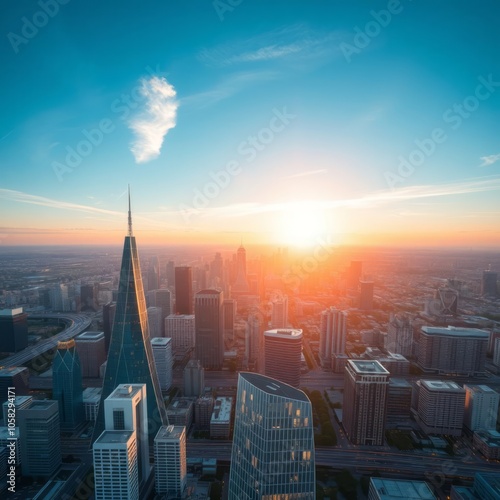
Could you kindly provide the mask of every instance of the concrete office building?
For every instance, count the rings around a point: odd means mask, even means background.
[[[28,337],[27,314],[23,312],[23,308],[6,309],[0,310],[0,352],[14,353],[26,348],[28,345]]]
[[[391,479],[371,477],[369,487],[368,500],[436,500],[436,497],[426,482],[422,481]]]
[[[95,500],[139,500],[139,485],[137,443],[136,434],[134,430],[104,430],[93,444],[93,456],[95,489],[94,494]]]
[[[155,487],[158,495],[167,495],[167,498],[181,498],[186,488],[187,482],[186,447],[186,427],[170,425],[160,428],[154,442],[155,470]]]
[[[149,462],[149,450],[148,429],[151,419],[148,419],[146,385],[144,384],[121,384],[104,400],[104,407],[105,425],[106,431],[128,431],[133,432],[137,441],[136,447],[138,470],[138,475],[139,487],[146,483],[151,473],[151,468]]]
[[[453,381],[425,380],[420,380],[417,382],[418,392],[418,397],[417,420],[423,431],[428,434],[439,434],[457,436],[461,436],[464,415],[465,395],[465,390]]]
[[[477,385],[465,384],[463,387],[465,391],[464,425],[471,431],[488,430],[496,430],[496,426],[500,399],[500,394],[495,391],[487,385]]]
[[[378,361],[356,360],[348,360],[345,371],[344,386],[343,423],[347,436],[352,443],[358,445],[371,445],[380,446],[384,444],[384,435],[387,407],[387,399],[390,373]]]
[[[173,365],[172,346],[171,338],[160,338],[151,338],[152,351],[161,390],[164,391],[168,391],[172,384],[172,369]]]
[[[192,284],[193,280],[192,273],[192,268],[188,266],[182,266],[178,267],[175,267],[175,314],[192,315],[193,313],[193,293]]]
[[[223,328],[223,293],[219,290],[206,289],[199,292],[195,295],[195,358],[199,360],[205,369],[221,370],[223,363],[224,351]]]
[[[29,369],[26,367],[7,367],[3,368],[0,368],[0,403],[3,404],[8,398],[8,392],[9,388],[14,387],[16,396],[24,395],[28,395],[29,389]]]
[[[230,428],[232,407],[233,399],[229,397],[218,397],[215,401],[213,410],[210,421],[210,438],[229,439],[230,435]]]
[[[165,318],[165,337],[172,339],[172,350],[173,354],[176,359],[182,359],[195,348],[195,316],[193,315],[172,314]]]
[[[489,335],[488,331],[472,328],[461,328],[450,326],[446,328],[438,327],[422,326],[417,345],[417,362],[421,369],[427,372],[435,372],[445,374],[454,374],[466,376],[471,376],[485,374],[485,364]]]
[[[38,476],[48,478],[54,474],[61,464],[60,426],[59,421],[59,403],[54,400],[34,400],[28,408],[21,409],[15,414],[21,439],[21,459],[23,476],[38,477]]]
[[[347,328],[347,313],[339,310],[332,306],[321,313],[319,355],[323,367],[328,369],[332,368],[332,357],[335,355],[345,355],[345,348]]]
[[[205,386],[204,377],[204,369],[199,360],[190,360],[184,369],[184,396],[189,397],[198,397],[202,395],[204,391]]]
[[[279,295],[271,300],[271,329],[286,329],[288,326],[288,297],[285,295]]]
[[[299,387],[300,383],[301,355],[302,351],[302,330],[298,329],[274,329],[264,332],[265,375],[295,387]]]
[[[88,331],[79,335],[75,338],[76,348],[79,357],[82,373],[82,377],[87,378],[99,378],[99,371],[100,367],[106,360],[106,349],[104,332],[98,332]]]

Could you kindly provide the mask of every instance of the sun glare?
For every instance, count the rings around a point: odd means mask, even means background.
[[[284,212],[279,217],[277,236],[279,243],[297,247],[310,247],[318,244],[318,239],[326,234],[327,228],[324,211],[302,205],[298,205]]]

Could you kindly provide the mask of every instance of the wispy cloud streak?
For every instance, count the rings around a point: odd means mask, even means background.
[[[33,195],[14,190],[4,189],[0,189],[0,198],[16,202],[47,207],[57,209],[68,210],[87,213],[96,213],[110,215],[115,215],[123,217],[123,213],[121,212],[109,210],[91,206],[77,204],[69,202],[61,201],[48,198],[36,195]]]
[[[482,162],[479,166],[482,167],[489,166],[499,161],[500,161],[500,154],[495,154],[497,155],[491,155],[485,156],[480,158]]]
[[[142,78],[140,92],[146,98],[145,110],[130,121],[129,128],[135,133],[136,137],[135,141],[131,144],[131,150],[135,158],[136,163],[145,163],[159,156],[164,138],[170,129],[174,128],[176,124],[176,117],[178,105],[176,98],[176,92],[173,86],[167,82],[165,78],[155,76],[148,79]]]
[[[374,192],[358,198],[335,200],[310,200],[299,202],[285,202],[264,204],[256,202],[240,203],[217,207],[211,207],[199,211],[199,215],[206,217],[225,217],[230,218],[243,217],[251,215],[300,209],[309,210],[328,210],[337,208],[368,209],[386,205],[420,199],[460,195],[500,190],[500,178],[487,177],[460,182],[441,185],[429,185],[402,187],[398,189]]]
[[[288,60],[294,63],[298,61],[313,58],[315,59],[332,55],[335,51],[339,52],[338,43],[344,35],[340,32],[318,33],[301,24],[296,24],[265,33],[240,41],[234,41],[230,44],[223,44],[210,49],[204,49],[200,52],[198,57],[200,61],[208,66],[223,67],[239,64],[283,60]]]

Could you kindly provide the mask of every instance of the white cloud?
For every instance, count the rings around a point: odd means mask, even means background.
[[[482,160],[482,163],[479,165],[480,167],[489,166],[497,162],[498,161],[500,161],[500,154],[495,154],[497,155],[490,155],[479,158]]]
[[[145,109],[141,114],[135,116],[129,123],[129,128],[135,133],[136,137],[131,146],[131,150],[135,158],[136,163],[144,163],[158,157],[160,153],[164,138],[170,129],[174,128],[176,124],[176,115],[178,106],[178,102],[175,98],[176,92],[173,86],[167,82],[165,78],[155,76],[148,79],[142,79],[140,91],[146,100]]]

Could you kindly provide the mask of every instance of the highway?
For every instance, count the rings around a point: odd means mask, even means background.
[[[499,464],[468,457],[437,457],[415,453],[401,453],[390,451],[372,451],[365,449],[346,449],[322,447],[316,449],[315,455],[316,465],[340,469],[344,468],[353,469],[363,472],[378,470],[385,473],[418,478],[430,478],[435,476],[458,477],[471,478],[477,472],[483,472],[498,473]],[[190,457],[213,458],[223,461],[229,461],[231,456],[231,442],[203,441],[197,441],[189,440],[187,444],[187,453]]]
[[[92,322],[92,316],[83,314],[63,313],[50,313],[46,314],[35,314],[29,315],[29,319],[57,319],[69,323],[69,327],[65,328],[62,332],[47,339],[42,340],[35,345],[25,349],[0,361],[1,367],[9,367],[20,366],[42,354],[56,347],[58,342],[68,340],[89,328]]]

